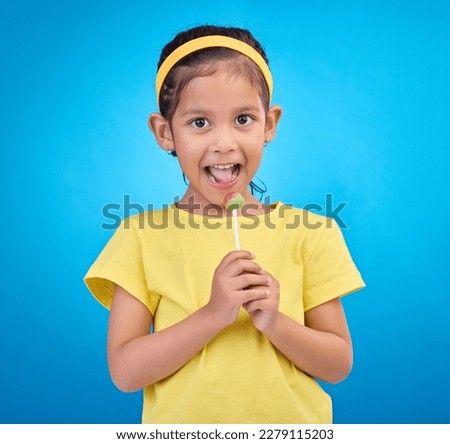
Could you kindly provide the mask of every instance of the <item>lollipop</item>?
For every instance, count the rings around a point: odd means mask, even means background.
[[[238,229],[237,210],[240,210],[244,206],[245,201],[242,195],[234,192],[231,192],[226,195],[224,199],[225,208],[232,211],[233,228],[235,240],[235,249],[240,251],[239,233]]]

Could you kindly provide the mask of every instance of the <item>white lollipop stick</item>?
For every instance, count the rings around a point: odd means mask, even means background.
[[[235,250],[240,250],[239,230],[238,227],[237,211],[238,210],[234,209],[232,211],[232,220],[234,233],[235,245]]]
[[[235,244],[235,249],[240,251],[240,246],[238,225],[237,210],[240,210],[243,206],[245,202],[243,196],[237,193],[231,192],[226,195],[224,201],[227,209],[232,211],[232,221],[234,234]]]

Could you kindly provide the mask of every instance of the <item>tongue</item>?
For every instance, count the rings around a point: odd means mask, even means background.
[[[219,183],[228,183],[232,181],[232,173],[233,169],[231,168],[223,169],[219,169],[210,167],[210,172]]]

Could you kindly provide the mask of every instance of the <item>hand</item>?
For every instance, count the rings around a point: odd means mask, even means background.
[[[244,308],[252,318],[255,326],[261,332],[273,325],[279,312],[279,297],[280,292],[279,283],[270,273],[264,270],[261,270],[261,274],[269,280],[268,284],[262,287],[253,287],[255,290],[259,288],[271,291],[268,297],[261,299],[250,301],[244,304]]]
[[[228,253],[222,260],[216,269],[213,277],[210,301],[204,308],[222,328],[232,323],[236,320],[241,306],[250,301],[257,301],[269,298],[268,273],[264,273],[260,265],[253,261],[255,257],[251,252],[239,250]]]

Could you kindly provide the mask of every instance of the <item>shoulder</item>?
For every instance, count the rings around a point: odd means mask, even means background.
[[[145,211],[124,217],[117,226],[114,235],[117,237],[130,239],[130,237],[137,238],[142,238],[153,237],[154,234],[169,229],[172,225],[168,207],[159,210]]]
[[[339,243],[342,241],[342,234],[338,224],[332,217],[328,217],[305,209],[278,202],[275,207],[276,215],[273,215],[279,219],[278,230],[291,233],[290,238],[294,239],[297,244],[302,257],[308,258],[321,246],[325,247],[327,245]]]
[[[163,228],[169,226],[169,208],[166,207],[161,209],[155,210],[144,211],[130,216],[125,217],[121,222],[119,227],[127,229],[130,228],[137,230],[144,230],[147,228]]]
[[[273,212],[275,212],[274,216],[280,219],[287,228],[297,228],[312,235],[316,235],[322,233],[325,228],[335,228],[336,222],[331,218],[311,211],[303,208],[295,207],[293,205],[280,202],[276,202]]]

